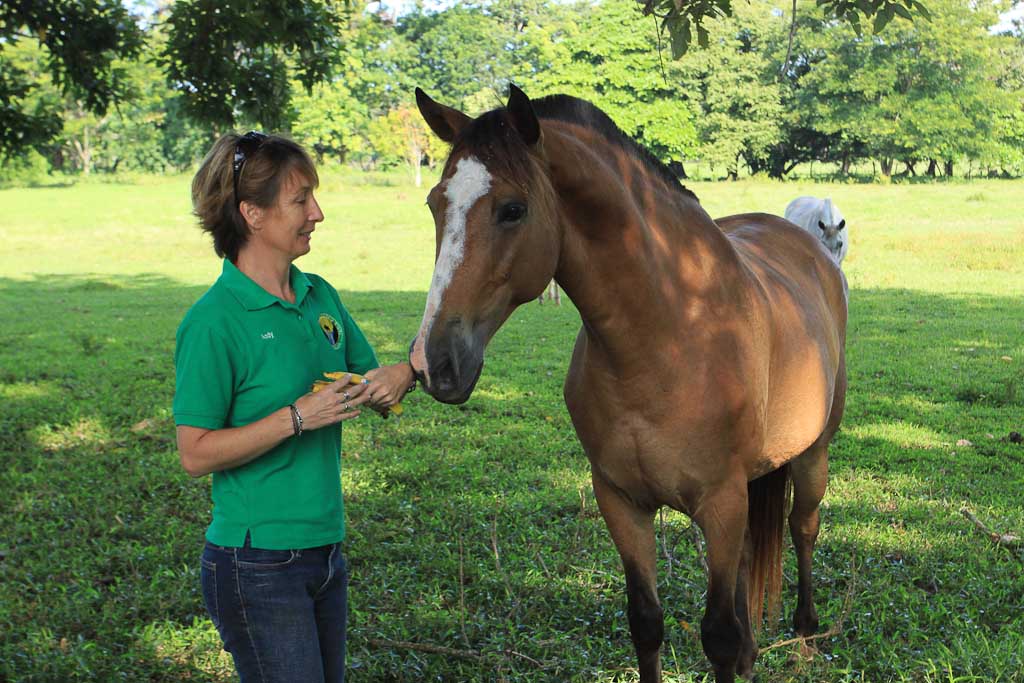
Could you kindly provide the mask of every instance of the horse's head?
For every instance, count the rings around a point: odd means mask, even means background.
[[[818,220],[818,227],[820,231],[820,238],[827,250],[830,251],[838,261],[844,253],[843,247],[848,238],[846,232],[846,221],[840,217],[838,219],[827,223],[822,220]]]
[[[418,108],[432,131],[453,146],[439,182],[426,198],[436,225],[435,266],[421,326],[410,350],[411,363],[426,391],[441,402],[462,403],[470,397],[482,369],[484,349],[492,336],[518,305],[536,298],[552,278],[559,259],[561,234],[554,194],[547,174],[540,125],[528,97],[513,85],[507,105],[473,119],[452,108],[436,103],[417,87],[416,94]]]

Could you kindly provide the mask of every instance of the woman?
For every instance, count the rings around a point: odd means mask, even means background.
[[[329,283],[316,275],[304,273],[291,263],[310,251],[311,235],[324,217],[313,193],[319,178],[307,152],[289,139],[252,132],[243,136],[225,135],[213,146],[192,182],[193,209],[223,262],[222,275],[185,315],[177,334],[174,412],[181,463],[195,477],[212,473],[213,514],[200,564],[205,604],[243,681],[344,681],[347,573],[339,544],[345,535],[340,479],[341,422],[357,418],[365,406],[382,412],[399,401],[415,382],[408,362],[380,368],[375,353]],[[367,383],[351,386],[346,375],[315,394],[309,388],[328,371],[364,373]]]

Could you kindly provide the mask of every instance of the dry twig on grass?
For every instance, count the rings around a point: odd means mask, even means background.
[[[484,653],[474,650],[459,649],[425,643],[420,643],[405,641],[395,641],[387,639],[371,638],[366,640],[371,646],[393,649],[404,649],[434,654],[438,654],[481,662],[486,662],[489,658],[488,653]],[[548,665],[522,653],[512,650],[504,650],[504,651],[492,653],[496,655],[519,657],[539,668],[548,668]]]
[[[370,638],[366,641],[372,645],[378,647],[396,649],[403,649],[443,655],[478,661],[483,661],[487,658],[479,652],[474,650],[468,650],[458,649],[424,643],[419,643],[404,641],[396,641],[385,639]]]
[[[809,636],[800,636],[776,642],[759,649],[759,655],[775,649],[795,644],[803,645],[811,641],[832,637],[838,635],[842,632],[844,623],[852,608],[853,596],[856,590],[858,571],[855,557],[851,561],[851,579],[845,595],[842,608],[838,618],[831,628],[822,633]]]
[[[975,527],[979,531],[986,536],[997,545],[1013,551],[1017,550],[1024,546],[1021,539],[1018,535],[1011,533],[1007,533],[1001,534],[990,529],[969,510],[964,506],[960,511],[962,515],[970,521]]]

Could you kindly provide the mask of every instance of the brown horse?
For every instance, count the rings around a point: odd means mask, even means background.
[[[751,674],[757,651],[752,625],[759,625],[766,592],[773,607],[781,591],[781,546],[791,481],[793,502],[788,518],[799,566],[795,631],[808,636],[817,629],[810,564],[827,476],[827,447],[841,420],[846,386],[844,347],[847,307],[846,285],[842,272],[814,238],[781,218],[756,213],[712,220],[663,165],[626,136],[594,105],[568,96],[553,96],[532,101],[513,85],[507,106],[472,119],[415,91],[420,111],[435,134],[453,145],[440,182],[428,193],[437,235],[436,263],[421,328],[410,349],[411,362],[426,391],[442,402],[467,401],[480,375],[486,343],[517,306],[536,298],[553,276],[576,305],[583,319],[564,388],[565,401],[591,466],[594,493],[624,567],[630,628],[642,683],[660,682],[663,611],[656,591],[655,513],[663,504],[688,514],[706,537],[709,582],[706,611],[701,623],[702,642],[718,683]]]

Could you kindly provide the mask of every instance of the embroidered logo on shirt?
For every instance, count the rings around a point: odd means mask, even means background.
[[[327,341],[331,348],[336,350],[340,347],[341,339],[341,329],[337,320],[328,313],[321,313],[319,317],[319,325],[325,336]]]
[[[261,338],[265,340],[274,339],[274,335],[272,331],[269,331],[262,334]]]

